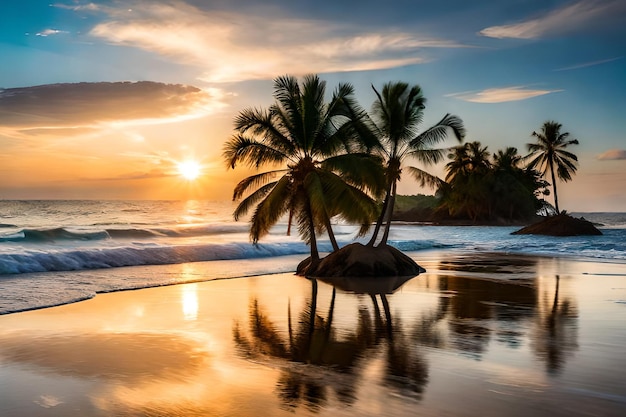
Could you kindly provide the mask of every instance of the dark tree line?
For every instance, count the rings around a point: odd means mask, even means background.
[[[531,218],[547,204],[542,198],[549,193],[547,189],[548,183],[542,179],[541,173],[522,164],[523,158],[515,147],[509,147],[492,154],[477,141],[454,147],[448,155],[449,161],[446,165],[446,182],[439,187],[438,192],[440,202],[435,214],[440,218],[465,219],[475,221],[491,221],[499,219],[509,221]]]

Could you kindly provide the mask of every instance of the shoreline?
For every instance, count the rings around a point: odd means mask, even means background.
[[[314,283],[291,272],[209,280],[106,293],[82,302],[0,316],[0,413],[8,417],[49,415],[50,409],[67,417],[114,415],[195,415],[266,416],[309,415],[312,406],[320,417],[335,415],[339,408],[345,416],[375,416],[382,408],[397,416],[475,415],[498,416],[510,410],[515,417],[542,410],[538,415],[571,415],[571,408],[616,417],[626,404],[626,393],[619,391],[626,372],[613,364],[620,358],[626,330],[619,326],[626,318],[626,269],[623,263],[512,254],[477,253],[434,250],[412,254],[428,271],[408,281],[392,294],[352,294],[318,280]],[[314,347],[328,336],[327,355],[303,357],[289,346],[303,342],[311,313],[315,314]],[[294,398],[280,394],[289,387],[296,389]],[[156,266],[164,274],[171,268]],[[306,386],[311,395],[302,396]],[[582,383],[587,391],[579,392]]]
[[[293,264],[293,268],[266,272],[259,272],[234,276],[217,276],[169,282],[146,283],[140,286],[97,290],[90,294],[67,301],[9,311],[0,311],[0,317],[15,314],[61,307],[65,305],[80,303],[94,299],[100,295],[121,292],[129,292],[171,286],[226,280],[243,279],[289,273],[295,274],[297,264],[301,261],[300,255],[288,255],[274,257],[245,259],[249,262],[277,263],[286,262]],[[455,258],[480,258],[531,259],[535,258],[544,259],[559,259],[585,263],[593,263],[626,265],[626,260],[620,259],[597,258],[566,254],[553,255],[488,251],[474,252],[451,248],[447,249],[429,249],[418,251],[411,251],[405,252],[426,269],[428,274],[433,262],[428,260],[429,257],[442,258],[449,255]],[[87,275],[87,277],[92,274],[98,275],[109,272],[124,276],[126,271],[133,275],[138,271],[146,275],[157,273],[159,269],[168,270],[184,269],[189,265],[203,274],[208,273],[217,262],[238,262],[231,260],[226,261],[203,261],[175,264],[143,265],[61,272],[65,274]],[[29,275],[39,275],[56,274],[56,272],[45,272],[40,273],[29,273]],[[18,273],[19,278],[29,279],[28,277]],[[428,259],[419,258],[422,254]]]

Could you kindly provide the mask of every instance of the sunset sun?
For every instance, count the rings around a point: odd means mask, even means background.
[[[194,180],[198,178],[201,173],[201,167],[199,163],[195,161],[191,160],[180,162],[177,165],[178,172],[180,176],[187,180]]]

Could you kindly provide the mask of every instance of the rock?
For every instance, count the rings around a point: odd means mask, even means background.
[[[592,223],[582,218],[576,218],[564,213],[548,217],[538,222],[523,228],[511,234],[533,234],[555,236],[567,236],[590,235],[602,235],[602,232],[595,227]]]
[[[312,265],[309,258],[301,262],[296,271],[297,275],[304,275],[312,277],[377,277],[400,276],[415,276],[426,271],[409,257],[397,249],[387,245],[376,247],[371,247],[358,243],[353,243],[333,252],[319,261],[316,265]]]

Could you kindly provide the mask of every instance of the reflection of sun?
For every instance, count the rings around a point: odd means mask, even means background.
[[[193,160],[187,160],[178,163],[177,168],[180,175],[184,178],[188,180],[194,180],[198,178],[201,172],[201,167],[199,163]]]

